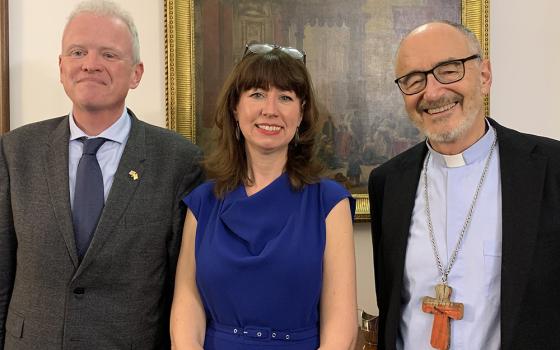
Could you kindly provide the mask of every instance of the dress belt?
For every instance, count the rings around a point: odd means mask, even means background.
[[[207,327],[207,328],[232,335],[256,339],[269,340],[291,341],[302,340],[314,337],[318,335],[318,327],[305,328],[288,331],[284,331],[274,330],[268,327],[251,326],[239,327],[220,324],[213,321],[209,321]]]

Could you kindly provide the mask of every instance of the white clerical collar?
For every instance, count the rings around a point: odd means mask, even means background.
[[[432,157],[437,164],[449,168],[455,168],[465,166],[485,157],[490,149],[495,137],[495,130],[486,119],[488,129],[484,136],[464,151],[461,153],[453,155],[445,155],[438,152],[433,149],[427,139],[426,142]]]

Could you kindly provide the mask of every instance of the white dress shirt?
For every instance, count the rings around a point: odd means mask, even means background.
[[[97,158],[102,172],[104,187],[104,200],[107,200],[113,181],[115,174],[128,139],[131,127],[131,120],[125,108],[122,114],[116,122],[100,134],[94,137],[102,137],[108,139],[99,149],[97,153]],[[73,206],[76,175],[78,164],[83,152],[83,143],[79,139],[83,137],[88,137],[76,124],[71,113],[69,116],[70,136],[69,147],[69,185],[71,206]]]
[[[451,301],[465,304],[463,320],[451,320],[450,350],[500,349],[500,290],[502,238],[501,191],[498,144],[494,150],[487,174],[476,203],[470,225],[466,232],[456,260],[448,277],[448,285],[452,288]],[[429,203],[435,238],[443,266],[446,267],[455,247],[485,165],[495,134],[494,128],[490,127],[485,135],[472,146],[459,155],[445,156],[431,149],[428,170]],[[424,196],[424,169],[421,176],[416,196],[406,254],[402,295],[402,315],[397,343],[397,349],[431,349],[430,340],[434,315],[422,312],[422,298],[426,296],[435,297],[434,287],[441,282],[441,275],[437,266],[429,235]]]

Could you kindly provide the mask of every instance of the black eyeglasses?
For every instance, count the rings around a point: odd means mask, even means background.
[[[257,43],[253,44],[247,44],[244,52],[243,57],[245,57],[248,53],[259,54],[264,54],[269,52],[275,49],[278,49],[283,52],[287,54],[294,59],[302,61],[305,65],[306,61],[306,55],[304,51],[291,47],[286,47],[280,46],[273,44],[262,44]]]
[[[474,59],[479,59],[480,55],[476,54],[465,58],[443,62],[437,65],[430,70],[424,71],[413,72],[398,78],[395,81],[402,93],[406,95],[414,95],[424,90],[427,84],[427,75],[431,73],[439,83],[444,84],[450,84],[461,80],[465,76],[464,62]]]

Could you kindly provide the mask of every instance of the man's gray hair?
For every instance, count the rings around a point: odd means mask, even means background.
[[[448,25],[456,29],[462,33],[466,38],[471,49],[483,59],[483,54],[481,46],[479,41],[476,35],[468,28],[462,24],[457,23],[445,20],[433,22],[436,23],[443,23]]]
[[[77,16],[84,13],[91,13],[100,16],[105,16],[119,19],[125,23],[131,35],[132,53],[133,64],[140,63],[140,48],[138,32],[133,20],[130,14],[112,1],[108,0],[87,0],[79,3],[71,13],[68,18],[66,26]]]

